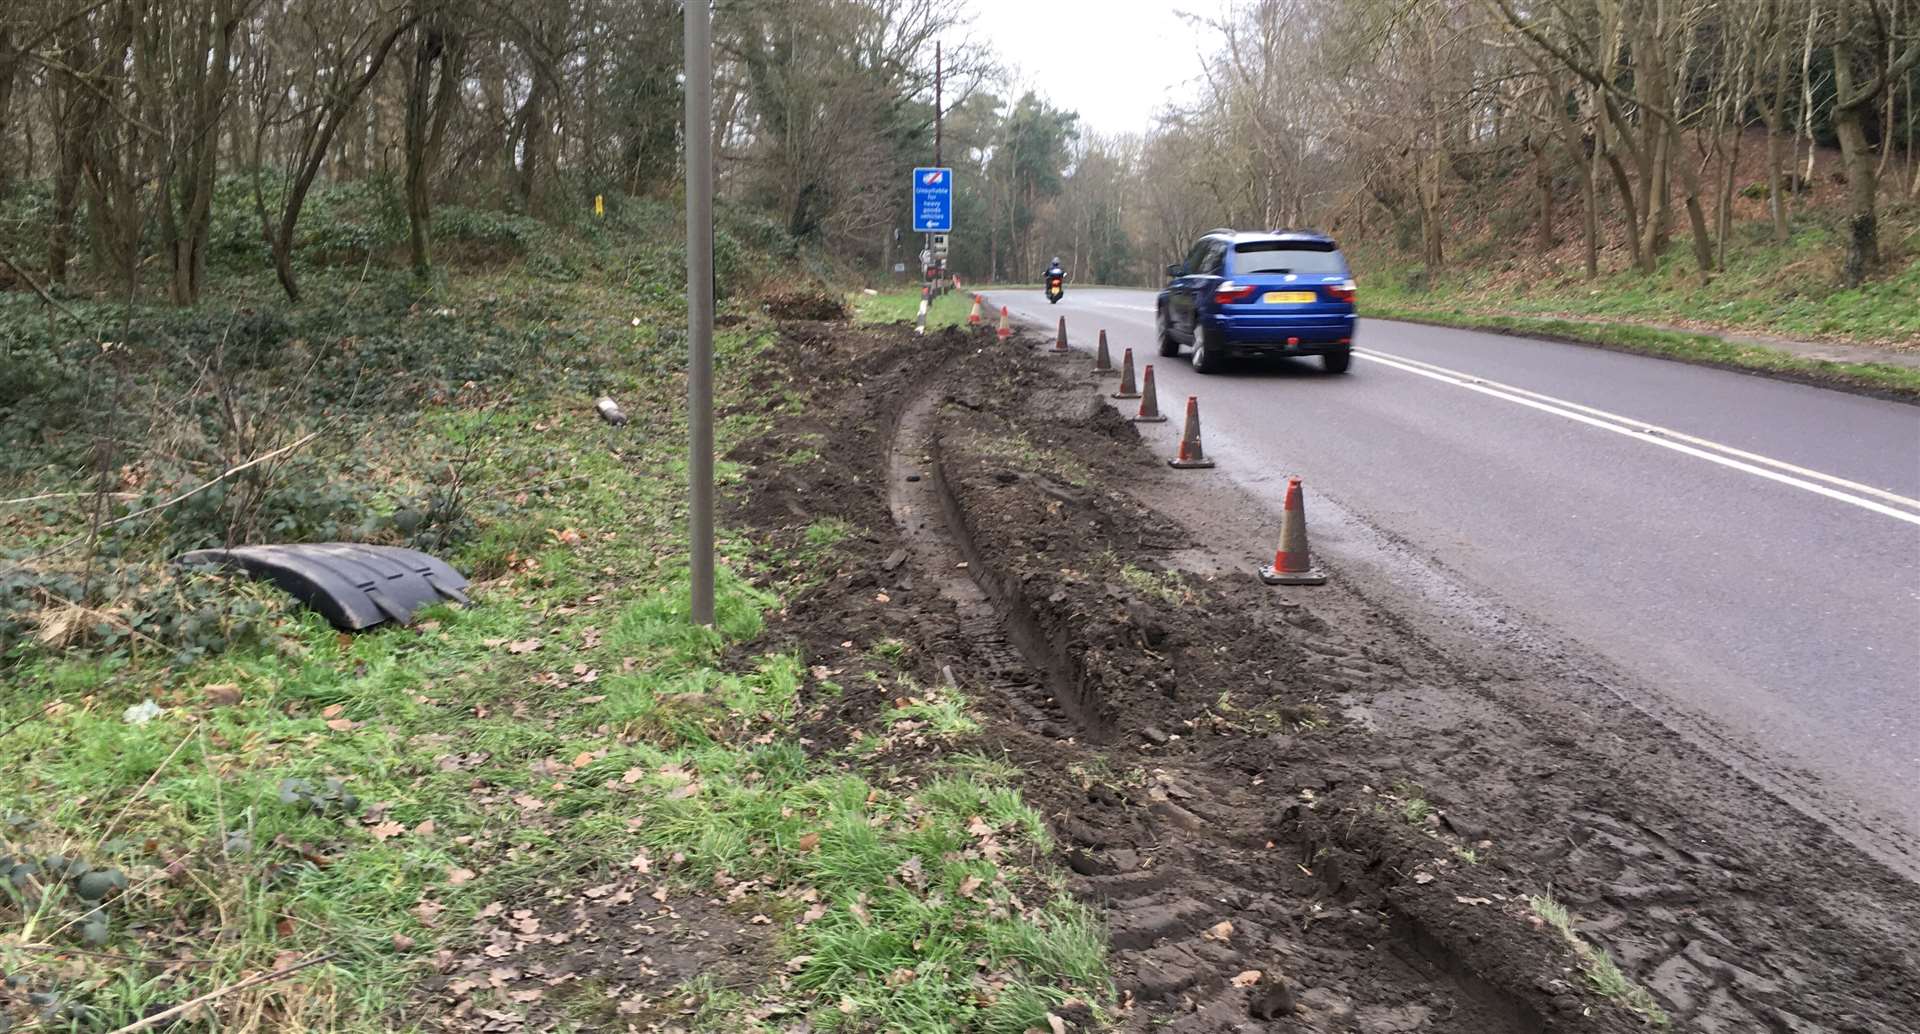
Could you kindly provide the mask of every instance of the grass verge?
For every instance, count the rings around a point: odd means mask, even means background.
[[[648,404],[678,395],[672,316],[597,273],[589,254],[580,280],[555,283],[505,271],[444,288],[424,305],[396,290],[379,305],[315,292],[323,315],[287,317],[317,335],[351,307],[360,323],[327,354],[358,355],[349,369],[312,363],[273,326],[231,392],[237,403],[317,422],[329,389],[383,374],[370,352],[415,372],[448,362],[447,376],[332,423],[364,480],[307,502],[314,484],[262,482],[259,532],[404,541],[417,502],[441,552],[476,577],[474,605],[428,612],[413,626],[343,636],[273,592],[216,581],[159,601],[79,591],[98,633],[46,636],[47,614],[21,610],[0,669],[10,689],[0,704],[0,1016],[18,1029],[109,1030],[215,994],[199,1017],[228,1031],[389,1031],[478,1025],[503,1016],[561,1030],[661,1015],[715,1031],[770,1029],[801,1015],[814,1030],[1026,1031],[1066,1000],[1106,1001],[1105,932],[1058,887],[1043,823],[1022,800],[1009,769],[973,754],[938,760],[979,728],[960,692],[921,692],[894,664],[912,651],[897,640],[862,644],[898,706],[879,718],[864,755],[818,753],[800,731],[838,695],[837,672],[766,636],[766,619],[815,567],[858,529],[824,519],[779,542],[760,532],[725,533],[718,624],[693,626],[680,562],[685,426],[677,407]],[[776,334],[745,305],[721,339],[721,449],[771,428],[751,384],[780,381]],[[62,502],[6,518],[27,548],[4,558],[21,599],[47,600],[62,583],[26,550],[61,540],[85,510]],[[98,586],[102,570],[162,571],[164,557],[205,531],[184,518],[129,528],[75,575]],[[72,484],[74,446],[90,436],[47,421],[7,433],[62,446],[8,461],[8,494],[33,495]],[[228,609],[175,643],[144,612],[181,613],[236,592],[251,603],[238,636]],[[752,946],[734,979],[676,977],[738,960],[701,954],[708,934],[741,931]],[[623,429],[603,426],[585,403],[604,389],[647,417]],[[173,493],[130,464],[124,510]],[[173,350],[159,340],[128,360],[157,385]],[[228,343],[235,315],[196,314],[211,343]],[[590,953],[598,942],[661,965],[622,967]],[[281,377],[300,385],[318,368],[313,394],[258,392]],[[337,524],[290,524],[305,508],[342,511]],[[906,766],[888,746],[911,740],[922,763]],[[722,462],[723,485],[744,485],[751,471]],[[181,411],[215,413],[212,399],[194,398]],[[640,930],[663,931],[671,945],[639,942]]]
[[[921,295],[918,286],[869,295],[861,292],[853,293],[851,300],[855,321],[863,323],[912,323],[916,321]],[[931,329],[965,325],[972,303],[972,291],[949,291],[930,302],[926,326]]]

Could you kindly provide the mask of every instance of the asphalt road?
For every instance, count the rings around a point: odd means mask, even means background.
[[[1766,378],[1571,345],[1363,318],[1351,374],[1325,376],[1314,359],[1237,364],[1225,374],[1200,377],[1186,361],[1156,356],[1152,291],[1070,288],[1062,303],[1050,307],[1038,290],[996,292],[991,301],[1046,327],[1065,315],[1075,349],[1087,350],[1105,327],[1118,364],[1123,347],[1155,366],[1167,425],[1141,427],[1170,456],[1187,395],[1200,396],[1207,452],[1228,476],[1279,504],[1287,474],[1305,478],[1312,512],[1321,499],[1350,512],[1531,619],[1542,622],[1608,661],[1670,704],[1762,749],[1767,761],[1868,823],[1920,837],[1920,408]],[[1317,535],[1313,546],[1339,570],[1345,542]]]

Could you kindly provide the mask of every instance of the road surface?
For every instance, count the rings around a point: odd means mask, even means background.
[[[1673,705],[1763,749],[1770,762],[1865,824],[1905,840],[1920,835],[1920,408],[1755,376],[1572,345],[1363,318],[1351,374],[1325,376],[1314,359],[1235,364],[1225,375],[1198,376],[1187,362],[1156,356],[1152,291],[1074,288],[1054,307],[1037,290],[997,292],[991,301],[1048,328],[1065,315],[1074,347],[1087,350],[1105,327],[1118,364],[1123,347],[1155,366],[1167,425],[1141,428],[1170,455],[1187,395],[1200,396],[1207,452],[1224,473],[1278,503],[1286,474],[1301,475],[1316,506],[1324,498],[1435,561],[1485,594],[1580,643]],[[1315,549],[1340,565],[1342,542],[1315,540]]]

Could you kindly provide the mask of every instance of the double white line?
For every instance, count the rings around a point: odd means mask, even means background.
[[[1880,489],[1592,407],[1421,361],[1356,347],[1354,354],[1388,366],[1561,417],[1842,502],[1920,527],[1920,501]]]

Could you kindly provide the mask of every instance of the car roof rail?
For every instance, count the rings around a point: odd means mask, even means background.
[[[1239,232],[1229,227],[1218,227],[1206,232],[1203,236],[1226,235],[1232,235]]]

